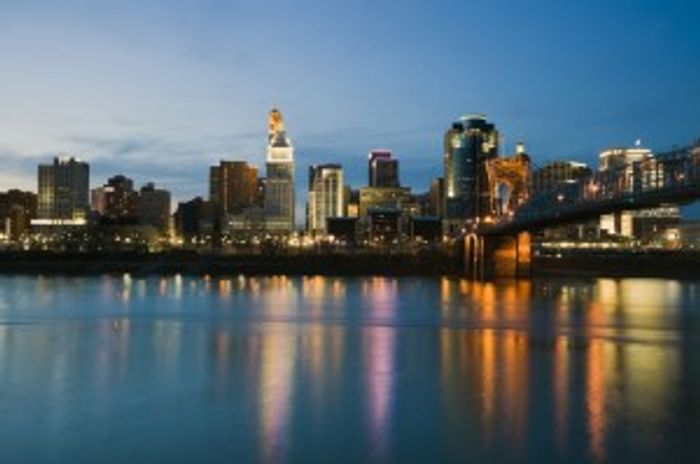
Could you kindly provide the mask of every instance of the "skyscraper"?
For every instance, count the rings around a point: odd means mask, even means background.
[[[290,231],[294,229],[295,217],[295,188],[294,150],[289,139],[286,135],[282,113],[274,108],[269,115],[269,125],[265,188],[265,200],[264,204],[267,229]]]
[[[136,198],[137,194],[133,188],[133,181],[129,178],[123,175],[119,174],[108,179],[105,185],[92,190],[92,209],[97,212],[102,216],[111,220],[115,220],[131,218],[135,218]]]
[[[140,189],[137,204],[137,213],[140,224],[152,226],[162,233],[169,232],[170,225],[171,203],[171,196],[169,191],[162,189],[157,189],[153,183],[148,183]]]
[[[399,187],[399,169],[398,160],[392,158],[392,153],[388,150],[375,149],[370,152],[368,158],[368,183],[370,187]]]
[[[488,211],[490,202],[490,195],[487,178],[486,161],[498,156],[499,136],[494,124],[487,122],[485,115],[476,114],[462,117],[452,124],[451,128],[446,131],[444,137],[444,163],[447,216],[451,218],[470,219],[476,218]]]
[[[429,207],[425,214],[429,216],[433,216],[439,218],[444,218],[445,200],[445,185],[444,178],[439,177],[432,180],[431,183],[429,193]]]
[[[54,158],[53,164],[39,165],[38,170],[38,215],[39,219],[64,220],[85,219],[89,208],[89,165],[86,163],[71,157],[72,158]]]
[[[179,203],[176,211],[174,215],[175,229],[177,234],[183,241],[186,246],[196,245],[199,240],[212,233],[213,227],[211,223],[212,211],[212,206],[210,201],[206,201],[199,196],[191,200]]]
[[[257,168],[243,161],[221,161],[219,165],[210,167],[210,200],[219,215],[228,214],[241,214],[245,209],[253,206],[256,202],[258,187]]]
[[[545,164],[533,173],[532,179],[533,189],[535,193],[545,192],[566,183],[575,183],[581,179],[591,175],[591,170],[586,164],[573,161],[560,160],[550,162]]]
[[[344,216],[344,195],[343,172],[342,167],[337,164],[327,164],[325,165],[311,166],[309,169],[309,185],[307,211],[307,228],[309,232],[327,233],[327,219],[330,217],[340,217]]]
[[[625,148],[621,147],[603,150],[599,156],[599,172],[614,171],[624,174],[622,181],[615,186],[619,190],[635,193],[657,188],[663,181],[664,177],[663,166],[657,162],[652,151],[641,146],[641,142],[637,141],[634,147]],[[610,234],[631,238],[636,238],[646,242],[661,231],[680,222],[681,213],[678,205],[670,204],[661,207],[643,210],[620,211],[616,213],[600,216],[600,229]]]

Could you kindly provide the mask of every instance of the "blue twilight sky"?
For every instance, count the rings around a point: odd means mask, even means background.
[[[62,1],[0,0],[0,188],[35,188],[35,164],[63,151],[90,161],[93,186],[120,171],[140,182],[152,180],[174,191],[176,200],[207,193],[208,165],[220,159],[246,159],[263,168],[267,111],[274,105],[280,106],[296,149],[299,188],[305,188],[307,164],[328,161],[342,162],[353,185],[366,183],[366,154],[372,147],[391,147],[401,160],[401,180],[419,190],[426,189],[431,177],[442,174],[442,132],[460,113],[485,112],[503,133],[506,153],[512,151],[515,140],[522,137],[537,163],[556,158],[577,158],[594,164],[598,150],[610,145],[630,145],[639,137],[647,147],[662,149],[687,143],[700,134],[700,1],[492,1],[263,1]]]

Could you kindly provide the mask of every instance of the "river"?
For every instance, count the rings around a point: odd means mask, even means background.
[[[691,462],[700,455],[700,282],[653,279],[546,278],[488,283],[448,278],[232,277],[47,277],[0,276],[0,463],[67,462],[327,462]]]

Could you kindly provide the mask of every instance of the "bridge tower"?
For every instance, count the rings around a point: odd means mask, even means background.
[[[497,217],[511,214],[530,197],[532,185],[532,173],[530,156],[525,153],[524,143],[518,142],[516,150],[516,154],[511,157],[499,157],[491,159],[486,162],[486,170],[491,204],[489,213]]]
[[[515,234],[491,235],[484,235],[476,233],[467,234],[464,238],[464,270],[467,277],[479,279],[487,278],[512,277],[521,277],[530,275],[531,269],[531,237],[529,232],[522,232]]]
[[[526,154],[522,143],[518,143],[515,154],[511,157],[496,157],[485,162],[490,200],[489,215],[482,217],[472,232],[466,235],[464,245],[465,255],[464,259],[466,275],[474,278],[513,277],[529,275],[531,267],[531,235],[527,232],[519,232],[496,234],[483,232],[483,228],[502,220],[510,218],[519,207],[529,199],[531,191],[531,158]]]

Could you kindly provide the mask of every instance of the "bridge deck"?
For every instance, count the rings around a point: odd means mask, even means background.
[[[534,195],[509,216],[488,224],[482,223],[477,227],[475,232],[480,235],[496,235],[515,234],[526,231],[535,231],[593,220],[603,215],[628,210],[648,209],[670,204],[676,205],[688,203],[700,198],[700,154],[688,148],[660,156],[650,161],[618,170],[595,173],[575,183],[566,184],[554,189]]]

